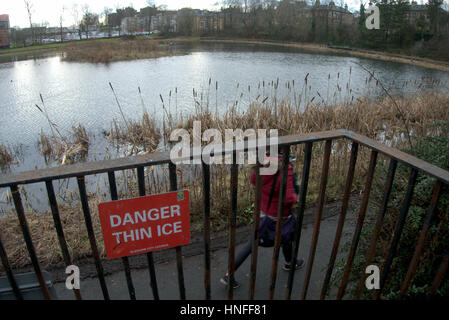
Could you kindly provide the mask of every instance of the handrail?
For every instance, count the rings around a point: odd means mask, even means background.
[[[17,173],[0,175],[0,188],[21,184],[28,184],[52,180],[104,173],[116,170],[134,169],[140,166],[150,166],[164,164],[170,162],[170,152],[165,151],[147,154],[101,161],[79,163],[63,166],[34,170]],[[278,142],[278,146],[301,144],[301,143],[322,141],[329,139],[345,138],[359,143],[363,145],[430,175],[442,182],[449,185],[449,172],[406,153],[390,147],[369,138],[348,130],[338,129],[339,130],[326,131],[291,135],[279,137]],[[217,148],[217,155],[221,155],[231,153],[234,151],[246,151],[251,150],[246,140],[243,150],[236,149],[230,150],[226,150],[223,148]],[[192,151],[189,159],[193,158],[193,153]],[[178,160],[185,160],[182,157]],[[268,141],[266,145],[271,145]]]
[[[41,182],[50,180],[67,178],[104,173],[111,171],[119,170],[132,169],[141,166],[150,166],[170,163],[170,152],[165,151],[121,158],[91,162],[86,162],[56,167],[34,170],[12,174],[0,175],[0,188],[18,184],[27,184]],[[292,135],[279,137],[278,145],[291,145],[298,144],[310,141],[320,141],[330,139],[343,138],[344,134],[334,131],[326,131],[313,133]],[[222,151],[215,153],[228,154],[234,151],[247,151],[252,149],[247,147],[247,140],[243,149],[226,150],[225,148],[216,148]],[[180,157],[179,161],[193,159],[193,154],[202,154],[200,153],[190,152],[191,156],[187,159]],[[216,145],[220,147],[223,145]]]
[[[339,248],[349,202],[356,165],[359,145],[366,147],[371,151],[370,161],[356,226],[344,271],[336,299],[342,299],[346,291],[365,220],[378,154],[384,154],[390,161],[381,207],[377,214],[375,230],[371,238],[370,249],[366,257],[367,265],[372,260],[384,216],[386,212],[397,165],[400,161],[411,169],[407,189],[385,263],[382,269],[379,288],[374,295],[374,299],[379,299],[389,275],[407,217],[419,171],[436,178],[431,204],[428,209],[425,225],[421,231],[407,274],[401,289],[401,296],[406,294],[417,268],[431,223],[443,188],[442,184],[449,184],[449,172],[406,153],[382,144],[374,140],[348,130],[325,131],[254,140],[249,140],[211,146],[211,156],[231,154],[235,163],[231,167],[229,228],[228,269],[229,279],[233,279],[235,258],[235,236],[238,196],[238,166],[235,162],[238,152],[248,152],[264,146],[278,146],[282,152],[282,162],[280,182],[280,190],[281,200],[278,204],[278,214],[271,272],[269,298],[274,298],[282,226],[280,222],[284,209],[284,200],[287,183],[287,170],[291,145],[305,144],[299,204],[296,208],[295,239],[292,253],[295,261],[299,249],[308,185],[313,143],[326,140],[323,158],[318,203],[301,299],[306,298],[311,277],[325,198],[333,140],[346,139],[352,142],[351,153],[340,215],[330,258],[321,292],[320,299],[325,299]],[[80,200],[93,257],[104,299],[110,299],[93,226],[86,188],[85,176],[103,173],[108,173],[111,200],[118,199],[117,189],[114,172],[127,169],[137,169],[139,196],[145,196],[145,167],[168,164],[171,191],[177,189],[177,175],[176,164],[171,162],[170,151],[165,151],[116,159],[82,163],[4,175],[0,175],[0,187],[9,187],[31,261],[45,298],[50,299],[50,294],[45,281],[32,239],[18,185],[45,182],[49,201],[64,261],[67,266],[72,264],[59,214],[58,204],[53,190],[53,180],[67,178],[77,178]],[[202,167],[205,266],[204,279],[206,299],[211,299],[210,280],[211,257],[210,252],[210,197],[211,185],[210,165],[202,161],[197,161]],[[261,178],[259,167],[256,165],[256,190],[255,194],[253,255],[251,265],[250,290],[250,299],[254,298],[257,261],[257,252],[261,198]],[[441,283],[449,263],[449,247],[434,279],[430,293],[434,295]],[[176,247],[176,253],[180,298],[185,300],[185,288],[181,247]],[[159,300],[157,281],[152,252],[148,252],[147,256],[150,275],[150,283],[154,299]],[[136,299],[129,261],[125,256],[123,262],[130,298]],[[176,161],[193,160],[201,160],[203,148],[195,145],[188,155],[178,157]],[[13,288],[15,281],[12,272],[8,272],[9,268],[8,258],[0,240],[0,257]],[[294,268],[290,268],[286,299],[290,299],[293,286]],[[361,276],[355,299],[359,298],[363,288],[364,277]],[[233,286],[228,286],[227,297],[233,299]],[[74,294],[77,299],[81,299],[81,293],[75,289]],[[20,292],[15,292],[17,299],[21,298]]]
[[[374,140],[351,131],[345,130],[336,130],[343,133],[344,133],[345,137],[361,144],[367,147],[375,150],[383,154],[400,162],[402,162],[431,176],[446,184],[449,184],[449,171],[443,169],[439,167],[422,160],[416,157],[391,147],[385,145]]]

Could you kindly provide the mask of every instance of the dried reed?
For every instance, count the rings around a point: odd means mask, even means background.
[[[169,46],[160,45],[157,40],[143,39],[138,39],[136,40],[119,40],[107,42],[93,41],[88,41],[66,46],[64,48],[64,60],[69,61],[83,62],[100,63],[109,63],[114,61],[129,60],[155,58],[174,54],[173,53]]]
[[[0,147],[0,171],[4,171],[8,169],[14,161],[13,155],[12,154],[10,150],[5,145],[1,144]]]
[[[269,85],[263,82],[259,87],[261,95],[251,102],[247,110],[240,110],[237,102],[224,113],[212,112],[208,104],[210,99],[194,91],[195,112],[188,115],[172,114],[164,107],[166,113],[162,134],[167,136],[172,129],[181,127],[192,130],[194,120],[201,120],[203,131],[209,128],[216,128],[223,131],[227,128],[279,129],[279,135],[294,134],[336,129],[348,129],[398,148],[408,145],[407,135],[416,136],[426,136],[432,128],[434,121],[449,121],[449,93],[420,92],[408,97],[393,97],[394,101],[388,97],[376,99],[347,99],[344,103],[337,105],[323,103],[317,98],[308,98],[309,88],[306,77],[304,85],[299,94],[293,93],[287,99],[267,97],[268,90],[276,93],[277,81]],[[161,131],[143,107],[143,115],[140,121],[124,120],[127,125],[114,121],[108,138],[120,145],[131,145],[152,153],[160,143]],[[225,165],[214,165],[211,170],[211,221],[214,231],[223,230],[227,225],[227,219],[230,207],[230,191],[229,167]],[[46,266],[60,261],[50,214],[28,213],[33,239],[39,256]],[[202,227],[202,174],[200,166],[178,165],[178,189],[187,188],[191,193],[191,220],[192,232],[200,231]],[[60,210],[66,231],[70,249],[75,259],[89,255],[89,245],[83,225],[81,210],[78,206],[68,206],[62,204]],[[333,143],[332,157],[327,188],[327,197],[329,201],[342,198],[348,164],[350,144],[344,140]],[[16,220],[8,215],[4,218],[0,218],[0,228],[13,236],[3,238],[13,266],[22,266],[28,263],[26,254]],[[253,190],[249,182],[251,172],[242,166],[239,172],[239,208],[238,223],[248,223],[251,218]],[[323,143],[315,143],[313,149],[308,198],[308,205],[313,204],[316,200],[319,187],[323,150]],[[167,171],[165,167],[151,167],[144,170],[148,193],[166,192],[168,187]],[[362,190],[369,157],[369,150],[361,148],[352,191]],[[137,194],[135,173],[130,171],[117,179],[124,189],[122,196],[127,197]],[[296,171],[301,174],[303,151],[303,146],[296,146],[291,148],[298,160],[294,164]],[[97,222],[96,203],[99,193],[92,197],[92,218]],[[57,133],[52,138],[41,136],[43,146],[50,145]],[[79,128],[80,142],[85,141],[85,130]],[[289,88],[294,88],[294,83],[288,83]],[[101,246],[101,233],[98,242]]]

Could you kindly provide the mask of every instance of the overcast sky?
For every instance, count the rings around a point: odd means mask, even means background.
[[[91,11],[97,13],[101,13],[105,7],[109,7],[115,10],[118,7],[124,7],[132,5],[137,10],[143,7],[147,6],[147,0],[59,0],[29,0],[33,5],[33,23],[38,23],[47,22],[53,26],[59,25],[59,19],[64,6],[65,10],[63,25],[68,26],[74,24],[73,13],[73,6],[77,4],[80,9],[87,2]],[[11,26],[16,26],[25,27],[29,26],[28,18],[24,3],[24,0],[0,0],[0,14],[9,14]],[[197,9],[207,9],[211,10],[221,8],[215,4],[223,2],[220,0],[154,0],[153,3],[157,6],[164,4],[170,9],[179,9],[185,7],[189,7]],[[350,9],[357,9],[360,5],[360,0],[345,0]],[[339,5],[340,0],[333,0]]]
[[[105,7],[109,7],[115,10],[118,7],[126,7],[131,5],[137,10],[148,5],[146,0],[56,0],[29,0],[33,5],[33,23],[41,23],[46,21],[51,25],[59,25],[59,16],[65,6],[64,25],[72,25],[74,21],[72,13],[73,6],[77,4],[80,9],[87,2],[91,11],[97,13],[101,13]],[[0,0],[0,14],[9,14],[11,26],[16,26],[25,27],[29,26],[28,18],[24,3],[24,0]],[[166,4],[169,9],[176,9],[188,7],[214,10],[214,4],[217,0],[165,0],[160,1],[156,0],[154,2],[156,6]]]

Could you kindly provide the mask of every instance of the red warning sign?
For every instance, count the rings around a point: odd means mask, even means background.
[[[109,259],[145,253],[188,244],[190,240],[189,207],[189,192],[185,190],[130,199],[107,202],[99,204],[99,213],[106,253]]]

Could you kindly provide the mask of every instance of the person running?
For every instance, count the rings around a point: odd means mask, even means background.
[[[278,211],[280,180],[280,169],[274,175],[262,175],[262,184],[261,205],[259,235],[259,245],[265,247],[271,247],[274,245],[275,233]],[[287,271],[291,270],[292,266],[292,249],[294,236],[295,218],[293,211],[293,206],[296,202],[299,191],[299,187],[296,175],[294,172],[291,161],[289,161],[286,193],[283,213],[282,238],[281,242],[282,246],[282,250],[285,261],[283,269]],[[249,255],[252,251],[253,240],[252,238],[236,253],[234,270],[236,271]],[[294,265],[295,270],[302,268],[304,265],[304,259],[299,258]],[[220,280],[221,284],[228,285],[229,281],[228,272]],[[253,170],[251,177],[251,184],[255,186],[256,174]],[[282,165],[282,156],[275,158],[278,162],[278,168]],[[232,283],[234,289],[241,285],[234,279]]]

